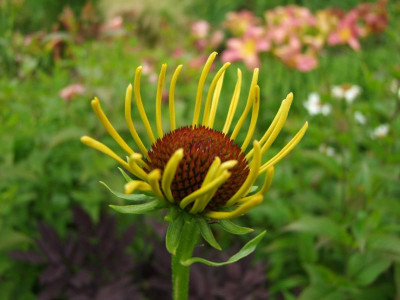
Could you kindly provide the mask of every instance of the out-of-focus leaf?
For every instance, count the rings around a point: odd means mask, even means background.
[[[386,270],[388,269],[391,264],[391,260],[379,257],[377,253],[368,252],[363,254],[359,253],[356,253],[349,259],[347,267],[347,272],[349,277],[353,278],[356,283],[361,286],[366,286],[374,282],[377,277]]]
[[[0,250],[3,250],[11,248],[21,243],[31,242],[30,238],[23,234],[14,230],[5,228],[0,230]]]
[[[300,219],[286,226],[283,230],[289,231],[293,231],[304,232],[330,238],[333,240],[340,242],[344,244],[348,244],[351,242],[351,238],[344,229],[332,220],[326,217],[302,216]]]

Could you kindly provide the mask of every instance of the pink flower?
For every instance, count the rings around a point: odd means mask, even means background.
[[[239,12],[231,12],[227,13],[226,18],[224,25],[233,35],[237,36],[241,36],[246,33],[249,29],[250,28],[260,24],[261,20],[255,16],[252,12],[245,10],[243,10]]]
[[[197,39],[204,39],[206,38],[208,34],[210,29],[210,25],[207,21],[203,20],[200,20],[193,23],[192,22],[191,29],[192,35]]]
[[[264,51],[268,51],[270,48],[270,43],[265,34],[264,30],[260,27],[251,27],[242,38],[234,38],[228,39],[227,44],[227,48],[222,54],[221,60],[225,62],[228,61],[235,61],[242,60],[249,69],[252,69],[259,66],[260,63],[258,53]]]
[[[359,43],[358,38],[364,35],[363,30],[357,25],[358,15],[356,10],[352,10],[340,21],[335,31],[329,35],[328,40],[328,44],[331,45],[343,44],[347,44],[353,49],[357,51],[361,48]]]
[[[59,93],[60,97],[68,101],[75,97],[75,96],[83,94],[85,91],[85,90],[84,86],[78,83],[77,84],[73,84],[69,85],[62,89]]]

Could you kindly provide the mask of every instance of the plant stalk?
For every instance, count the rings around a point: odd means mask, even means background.
[[[192,255],[193,251],[198,239],[199,231],[198,227],[194,218],[188,218],[185,222],[181,235],[179,245],[175,255],[171,255],[172,276],[173,292],[173,300],[188,300],[189,288],[190,266],[183,266],[180,262],[190,258]]]

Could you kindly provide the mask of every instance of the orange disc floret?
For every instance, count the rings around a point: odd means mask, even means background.
[[[184,156],[178,167],[173,181],[171,185],[171,191],[176,203],[180,203],[182,199],[200,188],[213,161],[218,156],[222,162],[230,160],[236,160],[237,164],[230,170],[231,174],[229,178],[217,191],[212,199],[209,203],[206,209],[215,209],[225,204],[239,189],[246,179],[249,173],[248,163],[241,149],[228,137],[224,133],[202,126],[197,127],[187,126],[175,130],[158,139],[152,146],[149,152],[150,161],[147,162],[151,170],[156,169],[163,171],[168,161],[175,151],[180,148],[184,148]]]

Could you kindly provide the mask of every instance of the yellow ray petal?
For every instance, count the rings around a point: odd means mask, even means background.
[[[143,181],[138,180],[135,180],[131,181],[126,184],[125,185],[125,194],[130,194],[137,190],[145,192],[149,192],[152,191],[150,185],[147,183]]]
[[[260,174],[269,168],[277,163],[288,154],[289,154],[292,149],[298,144],[304,135],[308,127],[308,123],[307,121],[299,131],[285,147],[281,149],[281,151],[272,158],[261,167],[259,171]]]
[[[243,184],[235,194],[229,199],[225,205],[226,207],[234,205],[238,200],[246,194],[253,184],[256,179],[258,175],[261,162],[261,157],[260,146],[258,141],[254,141],[253,143],[254,151],[254,157],[250,165],[250,171],[244,183]]]
[[[254,97],[253,94],[255,91],[255,86],[257,85],[259,69],[255,68],[253,72],[252,82],[251,83],[248,96],[246,105],[244,110],[237,123],[231,136],[231,139],[235,140],[237,136],[252,106]]]
[[[138,153],[134,153],[136,154],[132,154],[129,158],[128,163],[132,170],[134,175],[143,180],[146,181],[148,180],[148,176],[146,172],[138,165],[138,161],[141,161],[142,157],[142,155]]]
[[[155,169],[149,173],[148,176],[148,181],[154,194],[161,200],[165,200],[165,199],[160,188],[160,184],[161,172],[159,169]]]
[[[162,104],[162,96],[166,70],[167,66],[166,64],[163,64],[159,75],[158,82],[156,98],[156,122],[158,137],[161,138],[163,137],[162,122],[161,108]]]
[[[252,196],[257,195],[265,195],[269,189],[271,185],[272,180],[274,175],[274,167],[269,167],[266,172],[264,183],[260,190],[258,191],[253,195],[239,199],[237,203],[242,203],[246,202],[251,199]]]
[[[110,135],[126,153],[130,155],[134,153],[134,152],[127,144],[118,133],[112,125],[111,123],[106,116],[102,109],[98,98],[96,97],[91,101],[91,105],[95,113],[105,128],[106,130]]]
[[[131,171],[130,167],[127,162],[126,162],[122,159],[114,152],[108,147],[106,146],[102,143],[92,138],[87,136],[83,136],[82,138],[81,136],[81,142],[90,147],[105,154],[110,157],[117,161],[120,164],[127,170]]]
[[[258,85],[256,85],[254,95],[255,99],[254,100],[252,114],[248,132],[244,141],[241,148],[242,152],[244,152],[245,151],[253,136],[255,129],[258,117],[259,112],[260,100],[260,89]]]
[[[155,143],[155,139],[149,122],[143,105],[140,90],[140,83],[142,67],[141,66],[136,69],[134,81],[134,89],[135,101],[138,108],[139,113],[146,130],[147,133],[151,144]]]
[[[242,78],[242,74],[240,69],[238,69],[237,72],[238,79],[237,80],[232,98],[230,104],[230,105],[225,123],[222,131],[224,134],[228,134],[229,129],[235,113],[239,99],[240,95]]]
[[[228,62],[221,67],[215,76],[212,81],[207,95],[206,102],[204,108],[204,112],[203,116],[202,125],[206,126],[205,125],[209,118],[211,101],[212,96],[217,83],[220,78],[225,71],[230,65],[230,63]]]
[[[201,107],[202,95],[205,81],[208,74],[210,68],[217,54],[217,52],[213,52],[208,58],[203,68],[199,81],[196,95],[196,99],[194,113],[193,119],[192,126],[194,126],[198,125],[198,120],[200,115]]]
[[[239,217],[243,215],[253,208],[253,207],[257,206],[262,203],[263,199],[263,195],[252,195],[249,200],[242,204],[232,211],[227,212],[225,211],[212,211],[205,213],[206,216],[213,219],[229,219]]]
[[[187,196],[180,202],[180,206],[183,210],[186,206],[194,201],[199,197],[207,193],[215,187],[219,185],[223,182],[227,180],[231,174],[230,172],[226,171],[225,170],[222,174],[207,184],[203,186],[199,189]]]
[[[208,122],[206,123],[208,124],[204,125],[210,128],[213,128],[213,126],[217,109],[221,91],[223,83],[224,77],[225,72],[224,72],[218,81],[213,95],[212,101],[211,110]]]
[[[184,151],[183,148],[179,148],[181,149],[176,150],[169,160],[165,167],[163,175],[162,174],[161,186],[165,196],[169,201],[173,203],[174,201],[173,196],[171,190],[171,184],[174,179],[177,168],[184,155]]]
[[[149,159],[149,158],[146,147],[144,145],[136,130],[132,120],[131,110],[132,94],[132,86],[130,83],[129,85],[126,92],[125,101],[125,119],[132,137],[136,143],[142,153]]]
[[[170,84],[169,97],[169,105],[170,121],[171,131],[172,131],[176,129],[175,112],[175,98],[174,100],[176,82],[183,65],[179,65],[176,69],[174,73]]]

